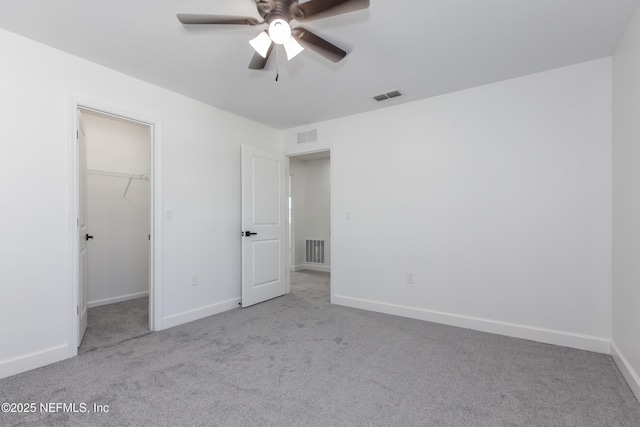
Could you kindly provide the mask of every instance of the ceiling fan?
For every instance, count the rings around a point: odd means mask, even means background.
[[[307,47],[333,62],[338,62],[346,56],[346,52],[304,28],[300,27],[291,28],[290,22],[294,20],[305,22],[342,14],[370,7],[369,0],[310,0],[301,4],[296,0],[255,0],[258,12],[261,17],[262,21],[252,17],[226,16],[202,14],[178,14],[177,17],[180,22],[187,25],[246,25],[253,26],[265,24],[269,26],[268,30],[264,30],[249,42],[256,51],[249,65],[249,69],[264,69],[274,45],[283,45],[289,61]]]

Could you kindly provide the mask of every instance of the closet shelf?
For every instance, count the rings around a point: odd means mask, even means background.
[[[130,174],[115,172],[101,170],[89,169],[85,171],[89,174],[115,177],[124,178],[128,179],[128,181],[122,197],[126,197],[128,190],[133,179],[136,179],[149,181],[149,173],[143,174]]]

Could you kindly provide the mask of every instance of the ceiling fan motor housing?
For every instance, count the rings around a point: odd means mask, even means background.
[[[256,0],[257,8],[260,15],[268,25],[275,19],[282,19],[288,22],[294,19],[303,17],[304,15],[302,11],[298,6],[298,0]]]

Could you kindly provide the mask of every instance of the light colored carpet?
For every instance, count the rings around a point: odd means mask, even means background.
[[[132,425],[175,426],[180,425],[233,426],[640,426],[640,406],[609,356],[332,305],[328,303],[328,274],[300,271],[292,274],[292,294],[245,309],[238,309],[170,329],[91,351],[74,358],[0,381],[0,400],[4,402],[65,402],[109,405],[109,413],[0,414],[0,425]]]
[[[134,339],[143,335],[150,333],[148,326],[148,297],[143,297],[117,303],[91,308],[88,311],[88,327],[78,352],[83,353],[111,346],[117,345],[127,340]]]

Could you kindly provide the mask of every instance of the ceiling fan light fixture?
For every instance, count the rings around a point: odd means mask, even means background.
[[[269,26],[269,35],[271,39],[274,43],[282,45],[286,43],[290,40],[291,36],[291,28],[288,23],[288,22],[283,19],[278,18],[272,21]]]
[[[249,41],[254,50],[264,58],[266,58],[271,45],[272,41],[269,35],[266,31],[259,33],[255,38]]]
[[[249,64],[249,69],[255,70],[264,69],[273,50],[274,44],[282,45],[285,50],[289,60],[295,57],[307,47],[336,64],[346,56],[347,52],[302,27],[291,28],[290,21],[306,21],[330,17],[368,8],[371,0],[302,0],[301,4],[296,0],[254,0],[262,22],[253,17],[199,14],[178,14],[177,19],[186,26],[197,25],[237,25],[254,26],[267,24],[269,28],[258,35],[249,42],[255,51]]]
[[[299,43],[297,41],[294,37],[290,37],[290,39],[283,45],[285,49],[287,55],[287,59],[290,60],[304,50],[304,47]]]

